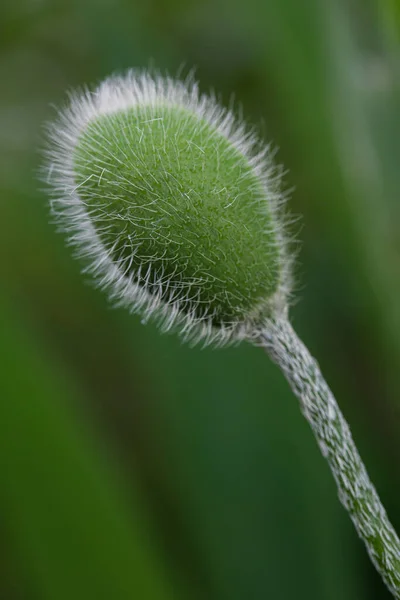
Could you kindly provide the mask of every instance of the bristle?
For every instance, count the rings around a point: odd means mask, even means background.
[[[260,313],[267,305],[269,310],[278,313],[285,310],[291,286],[291,257],[289,253],[282,209],[284,198],[280,188],[281,169],[275,166],[269,146],[261,147],[257,136],[242,123],[237,121],[233,112],[218,105],[214,98],[199,93],[198,84],[191,80],[181,81],[168,77],[152,76],[145,72],[129,71],[126,75],[109,77],[93,91],[83,90],[72,95],[68,106],[60,111],[57,121],[48,127],[49,144],[46,153],[47,161],[43,177],[51,186],[51,210],[61,229],[66,233],[69,242],[85,260],[85,270],[91,273],[98,286],[106,290],[113,303],[126,307],[132,312],[139,312],[145,320],[156,318],[164,331],[177,330],[184,339],[194,343],[222,345],[256,337]],[[279,281],[273,296],[263,299],[243,318],[224,322],[216,326],[211,308],[202,305],[198,294],[190,298],[192,288],[183,281],[169,288],[165,281],[172,275],[151,269],[151,260],[145,273],[137,269],[133,278],[128,258],[115,259],[115,251],[104,243],[93,221],[94,210],[85,203],[80,194],[81,189],[90,183],[93,174],[78,183],[73,157],[79,141],[89,125],[102,116],[111,115],[137,107],[155,107],[160,106],[181,108],[199,117],[199,124],[204,123],[226,139],[235,151],[245,158],[262,187],[265,205],[271,215],[271,230],[264,233],[272,236],[279,256]],[[129,235],[124,243],[124,248],[131,249],[131,263],[136,251]],[[98,183],[107,175],[105,167],[96,176]],[[121,244],[121,239],[115,239],[115,245]]]

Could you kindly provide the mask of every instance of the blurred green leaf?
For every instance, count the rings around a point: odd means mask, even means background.
[[[1,366],[0,389],[0,421],[2,425],[0,440],[0,473],[2,514],[13,537],[24,568],[28,571],[42,599],[123,599],[136,597],[152,600],[162,600],[173,597],[162,565],[146,529],[145,513],[138,498],[132,494],[130,507],[127,496],[94,438],[90,427],[77,420],[77,414],[70,402],[71,397],[78,401],[79,396],[38,343],[33,342],[27,331],[22,329],[22,324],[16,325],[14,316],[2,303],[0,313],[0,358]]]

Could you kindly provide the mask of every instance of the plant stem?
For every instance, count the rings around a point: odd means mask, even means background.
[[[283,317],[266,321],[258,342],[281,369],[295,394],[299,399],[302,412],[312,428],[323,455],[327,459],[337,485],[340,501],[349,513],[359,535],[364,542],[373,563],[395,598],[400,599],[400,542],[365,468],[352,437],[349,427],[341,412],[333,395],[323,377],[316,361],[294,331],[287,318]]]

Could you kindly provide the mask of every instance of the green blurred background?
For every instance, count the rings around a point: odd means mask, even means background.
[[[294,227],[300,240],[296,299],[291,313],[294,324],[317,358],[352,427],[353,433],[395,526],[400,530],[400,65],[400,10],[398,0],[15,0],[2,0],[0,11],[0,598],[6,600],[175,599],[242,600],[247,599],[372,600],[389,598],[337,498],[334,483],[284,378],[259,349],[243,346],[226,350],[191,350],[122,310],[111,310],[103,294],[90,287],[49,219],[46,197],[37,178],[44,121],[52,118],[67,90],[129,67],[154,66],[174,74],[195,67],[203,90],[215,89],[227,105],[233,91],[247,118],[279,148],[278,159],[287,167],[286,186],[295,188],[289,208],[302,218]]]

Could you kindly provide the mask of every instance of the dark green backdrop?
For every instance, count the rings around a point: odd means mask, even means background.
[[[191,350],[123,311],[111,310],[102,294],[88,285],[48,218],[47,200],[37,179],[43,122],[54,115],[53,105],[65,102],[65,91],[129,67],[151,66],[174,73],[194,67],[203,91],[213,87],[227,104],[233,91],[247,118],[279,149],[278,158],[288,168],[287,187],[295,187],[290,204],[293,213],[304,217],[293,226],[300,240],[293,322],[318,359],[353,429],[354,435],[395,525],[400,529],[400,80],[400,12],[397,0],[130,0],[2,0],[0,12],[0,598],[6,600],[117,600],[128,599],[287,600],[381,600],[389,598],[338,500],[330,474],[282,376],[260,350],[244,346],[227,350]]]

